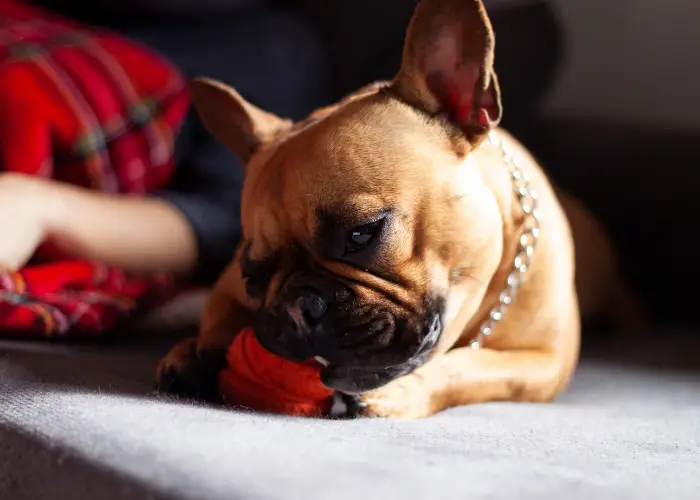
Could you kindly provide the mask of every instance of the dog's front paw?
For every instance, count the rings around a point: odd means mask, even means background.
[[[407,419],[414,419],[423,418],[431,415],[435,412],[430,393],[422,379],[414,375],[408,375],[392,382],[378,389],[360,395],[358,399],[361,406],[360,416],[365,417]]]
[[[164,393],[184,398],[202,401],[219,401],[217,380],[219,371],[225,366],[225,353],[218,351],[197,351],[197,338],[189,338],[182,341],[172,348],[169,352],[160,362],[157,369],[156,380],[158,391]]]
[[[396,380],[381,388],[359,395],[335,393],[330,413],[331,418],[347,419],[360,418],[382,418],[415,419],[430,416],[435,412],[430,393],[426,388],[425,384],[421,378],[414,375],[409,375]]]

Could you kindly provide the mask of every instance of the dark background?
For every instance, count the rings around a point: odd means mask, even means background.
[[[496,66],[504,92],[504,124],[538,155],[557,183],[582,198],[606,225],[618,247],[624,271],[655,317],[660,321],[696,323],[695,305],[700,263],[694,253],[700,223],[694,213],[698,180],[700,120],[693,112],[698,106],[693,84],[699,78],[694,67],[700,46],[689,19],[697,19],[698,7],[680,0],[661,3],[647,0],[601,0],[508,2],[487,1],[497,38]],[[86,22],[111,28],[151,44],[192,72],[232,80],[244,96],[278,113],[300,115],[371,81],[391,77],[398,67],[404,31],[414,6],[414,0],[284,0],[280,1],[236,0],[46,0],[39,3]],[[300,76],[314,80],[308,87],[316,89],[300,109],[284,101],[285,91],[271,85]]]

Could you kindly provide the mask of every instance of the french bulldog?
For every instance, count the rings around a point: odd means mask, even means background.
[[[457,405],[494,401],[550,402],[566,387],[578,362],[581,315],[632,314],[634,305],[617,269],[615,253],[603,229],[580,203],[555,189],[529,150],[498,126],[502,113],[499,85],[494,69],[494,33],[481,0],[421,0],[407,30],[401,67],[393,81],[374,83],[295,124],[258,108],[223,83],[200,77],[191,84],[194,103],[206,127],[247,165],[242,197],[242,241],[232,261],[214,287],[204,311],[199,336],[176,345],[157,368],[161,385],[204,395],[236,333],[251,323],[262,346],[287,359],[302,361],[315,357],[323,365],[322,382],[343,397],[350,416],[421,418]]]

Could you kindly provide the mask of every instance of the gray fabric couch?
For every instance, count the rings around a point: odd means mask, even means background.
[[[679,329],[659,327],[656,337],[629,336],[605,342],[586,354],[570,388],[556,403],[545,405],[496,403],[460,408],[420,421],[363,420],[337,421],[286,418],[203,406],[170,399],[153,393],[154,364],[172,342],[141,333],[104,345],[76,345],[0,342],[0,499],[85,500],[120,499],[339,499],[542,499],[697,499],[700,491],[700,363],[697,356],[700,337]]]

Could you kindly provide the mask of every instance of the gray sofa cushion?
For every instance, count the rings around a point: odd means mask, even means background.
[[[568,391],[555,404],[541,405],[496,403],[455,409],[422,421],[361,420],[357,421],[322,421],[252,414],[177,402],[151,394],[153,366],[166,347],[116,344],[103,347],[0,343],[0,498],[5,499],[259,499],[263,500],[325,498],[341,499],[538,499],[542,498],[597,499],[696,498],[700,487],[700,388],[696,357],[679,358],[676,354],[697,352],[697,336],[688,336],[682,344],[667,336],[663,345],[678,348],[662,350],[652,339],[643,350],[635,337],[605,347],[603,353],[614,360],[624,355],[625,365],[596,354],[583,363]],[[669,364],[676,369],[657,368]]]

